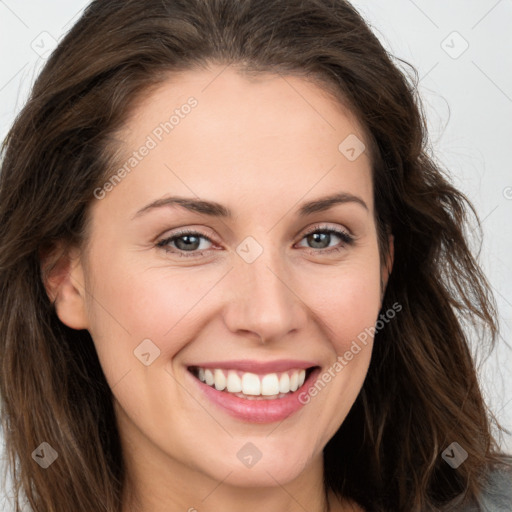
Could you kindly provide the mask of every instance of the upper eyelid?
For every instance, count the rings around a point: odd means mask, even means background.
[[[299,232],[300,233],[304,236],[312,232],[323,231],[333,231],[335,232],[340,231],[348,234],[351,235],[351,231],[346,228],[339,226],[334,227],[324,224],[316,224],[311,227],[306,229]]]

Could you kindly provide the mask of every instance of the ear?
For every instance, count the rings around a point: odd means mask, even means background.
[[[388,252],[386,256],[386,260],[382,267],[381,272],[381,300],[382,302],[390,275],[391,274],[394,260],[394,237],[390,232],[388,235]]]
[[[84,275],[79,249],[63,242],[58,242],[51,247],[41,250],[39,254],[44,287],[50,300],[54,306],[58,317],[66,326],[79,330],[88,328],[88,322],[86,313]]]

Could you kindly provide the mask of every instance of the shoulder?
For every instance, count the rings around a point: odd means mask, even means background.
[[[485,484],[475,503],[463,509],[461,512],[512,512],[512,469],[501,469],[492,471],[488,475]]]

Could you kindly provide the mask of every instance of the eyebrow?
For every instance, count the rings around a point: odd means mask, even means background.
[[[194,212],[214,217],[227,218],[231,219],[234,215],[230,209],[219,203],[211,201],[175,196],[168,196],[152,202],[141,209],[132,217],[132,220],[152,210],[177,205]],[[327,210],[338,204],[355,203],[361,206],[369,212],[369,208],[363,199],[350,193],[343,192],[320,198],[303,204],[296,213],[300,217],[304,217],[311,214]]]

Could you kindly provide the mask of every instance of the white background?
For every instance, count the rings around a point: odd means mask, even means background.
[[[512,431],[512,230],[512,168],[511,164],[512,130],[512,0],[385,0],[354,0],[354,4],[368,21],[385,47],[394,55],[415,65],[421,79],[420,91],[427,113],[433,147],[441,163],[451,171],[454,183],[473,201],[483,223],[484,237],[481,261],[493,287],[499,308],[501,329],[500,345],[481,368],[483,390],[491,408],[503,426]],[[44,63],[46,54],[78,18],[83,9],[89,2],[74,0],[23,0],[0,0],[0,139],[4,137],[16,114],[23,105],[33,80]],[[502,439],[503,448],[512,453],[512,436]]]

